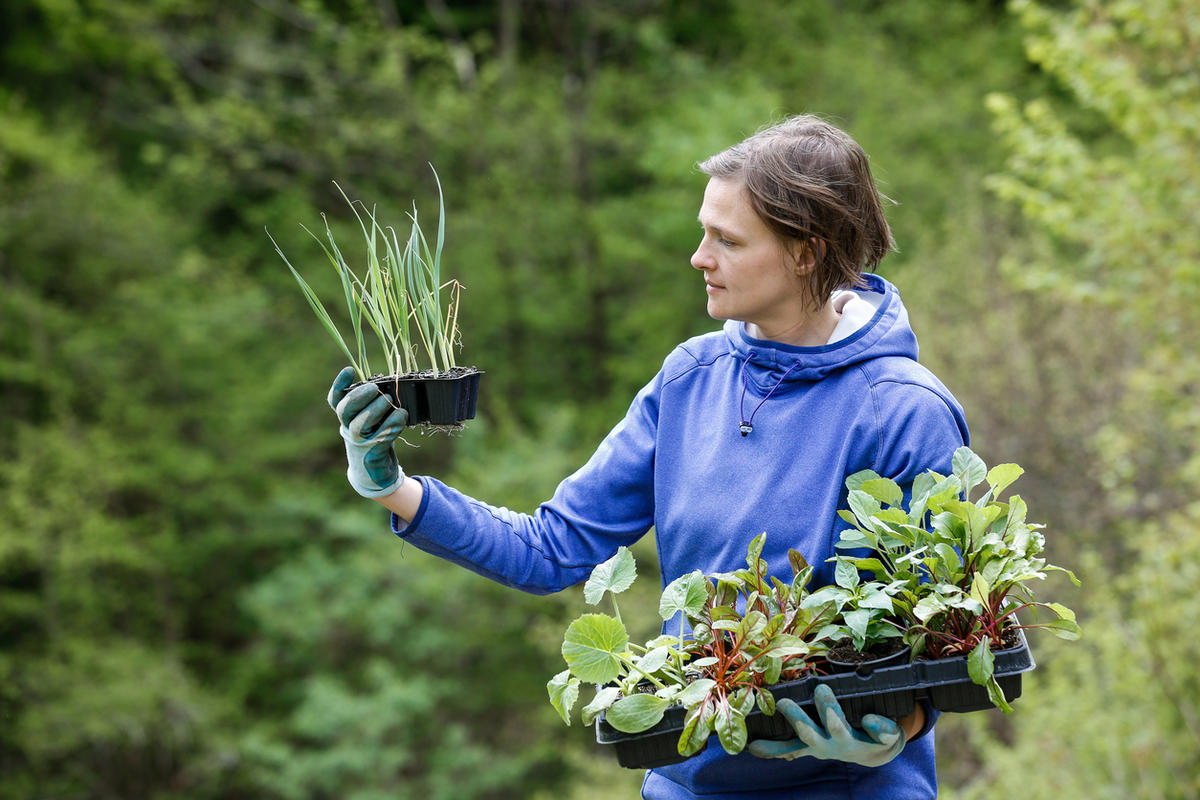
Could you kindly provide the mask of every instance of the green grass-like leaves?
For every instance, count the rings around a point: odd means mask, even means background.
[[[455,366],[454,351],[459,339],[457,324],[461,287],[457,280],[442,281],[442,254],[445,238],[445,209],[440,180],[434,170],[439,196],[439,215],[435,245],[431,247],[419,222],[415,203],[409,215],[409,234],[402,244],[395,228],[381,224],[373,211],[360,201],[353,201],[335,184],[358,220],[365,246],[365,263],[356,271],[349,264],[338,245],[326,219],[324,240],[306,227],[300,226],[317,242],[337,274],[342,291],[342,300],[350,325],[350,334],[345,336],[315,290],[285,256],[277,242],[267,233],[324,328],[350,361],[362,381],[376,374],[404,374],[430,370],[441,375]],[[383,358],[382,369],[372,369],[368,352],[368,330],[373,333]]]

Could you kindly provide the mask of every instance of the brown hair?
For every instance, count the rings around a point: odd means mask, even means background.
[[[700,170],[711,177],[741,179],[748,191],[752,208],[783,243],[800,241],[811,248],[817,263],[808,283],[810,297],[819,309],[835,289],[861,285],[861,273],[873,269],[895,245],[883,211],[883,196],[874,185],[865,152],[848,134],[812,115],[796,115],[763,130],[698,164]]]

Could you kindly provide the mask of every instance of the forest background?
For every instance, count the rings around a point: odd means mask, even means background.
[[[419,438],[402,461],[493,503],[531,512],[588,454],[679,340],[713,328],[690,257],[704,180],[694,163],[787,113],[817,112],[849,130],[871,155],[900,248],[880,269],[903,290],[926,362],[964,403],[977,450],[988,462],[1019,461],[1027,471],[1018,488],[1048,532],[1051,560],[1077,569],[1085,587],[1052,580],[1045,590],[1079,611],[1086,638],[1071,645],[1033,636],[1038,663],[1013,714],[946,715],[939,725],[939,769],[946,798],[1185,798],[1200,795],[1200,394],[1200,10],[1193,1],[1069,2],[667,0],[462,2],[399,0],[8,0],[0,5],[0,798],[460,798],[636,796],[641,774],[620,770],[583,727],[564,728],[546,701],[543,683],[561,667],[555,644],[581,593],[529,598],[437,561],[392,537],[381,509],[350,492],[326,389],[342,362],[270,245],[265,226],[307,275],[332,274],[297,223],[355,234],[332,181],[398,220],[414,198],[430,219],[437,199],[427,161],[435,164],[446,190],[447,264],[463,284],[464,361],[487,369],[481,417],[456,438]],[[657,594],[652,536],[637,547],[646,603]]]

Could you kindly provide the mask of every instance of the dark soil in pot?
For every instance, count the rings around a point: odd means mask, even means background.
[[[866,675],[878,668],[904,663],[908,655],[909,649],[900,638],[886,640],[864,651],[857,650],[850,641],[846,640],[834,645],[826,654],[826,659],[833,673],[856,672],[861,675]]]
[[[392,376],[374,376],[370,379],[396,407],[404,408],[409,413],[409,425],[424,425],[442,427],[460,427],[464,421],[475,417],[479,382],[483,372],[474,367],[455,367],[447,372],[437,374],[431,370]]]

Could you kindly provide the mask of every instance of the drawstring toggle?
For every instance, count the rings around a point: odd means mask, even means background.
[[[744,402],[746,393],[749,387],[749,382],[745,373],[746,365],[755,354],[752,350],[742,363],[741,374],[743,389],[739,404],[739,409],[742,420],[739,426],[739,430],[742,437],[747,437],[753,430],[752,420],[761,407],[799,364],[798,360],[794,362],[783,374],[753,410],[747,419],[745,415]]]

